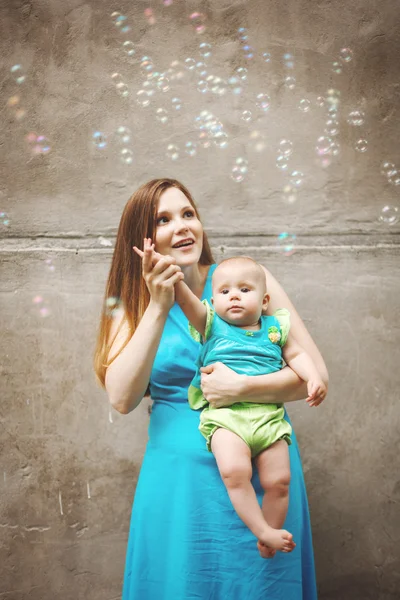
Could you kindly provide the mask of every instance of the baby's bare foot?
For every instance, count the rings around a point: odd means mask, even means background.
[[[258,540],[257,543],[257,547],[262,558],[272,558],[276,555],[276,550],[269,547],[264,544]]]
[[[295,545],[292,534],[285,530],[279,530],[268,527],[265,532],[260,538],[260,543],[269,548],[284,552],[290,552],[294,549]]]

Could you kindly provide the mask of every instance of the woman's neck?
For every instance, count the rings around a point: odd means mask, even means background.
[[[184,275],[184,280],[186,284],[193,293],[199,298],[202,296],[204,289],[210,265],[201,265],[198,262],[197,264],[181,268]]]

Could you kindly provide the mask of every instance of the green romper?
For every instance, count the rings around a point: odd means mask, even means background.
[[[200,418],[199,430],[206,439],[208,449],[211,453],[211,438],[215,431],[221,427],[233,432],[243,439],[249,447],[253,458],[278,440],[283,439],[290,445],[292,428],[284,418],[284,409],[282,404],[239,402],[228,407],[218,408],[211,408],[201,391],[201,376],[200,367],[217,362],[221,362],[238,373],[253,376],[279,371],[282,367],[282,347],[286,342],[290,327],[290,312],[285,309],[278,309],[273,316],[261,316],[261,328],[256,331],[250,331],[228,324],[216,314],[207,300],[202,300],[207,309],[207,319],[204,340],[199,332],[189,323],[189,330],[192,337],[202,345],[196,364],[197,369],[188,391],[188,400],[192,409],[197,410],[203,408]]]

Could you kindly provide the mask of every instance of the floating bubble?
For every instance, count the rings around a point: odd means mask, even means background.
[[[123,78],[121,74],[117,72],[114,72],[111,76],[112,82],[113,80],[114,85],[119,85],[117,84],[123,83]]]
[[[311,104],[310,100],[306,99],[301,99],[299,103],[299,108],[303,113],[309,112],[310,108],[311,108]]]
[[[103,133],[99,131],[95,131],[92,136],[94,145],[97,147],[95,148],[101,149],[105,148],[107,144],[107,136]]]
[[[177,61],[173,61],[167,71],[168,76],[171,81],[177,81],[183,79],[185,76],[184,65],[178,61],[176,60]]]
[[[123,49],[128,56],[134,56],[136,52],[135,50],[134,43],[131,41],[127,40],[122,44],[123,48]]]
[[[317,106],[322,107],[326,106],[325,105],[325,98],[322,96],[318,96],[316,100],[316,102]]]
[[[208,84],[206,80],[199,80],[197,84],[197,90],[202,93],[207,93],[208,91]]]
[[[277,240],[277,244],[280,251],[286,256],[291,256],[296,250],[295,246],[296,242],[296,235],[285,232],[279,234]]]
[[[361,126],[364,124],[365,120],[365,114],[363,111],[359,110],[354,110],[349,113],[349,114],[347,118],[347,122],[349,125],[356,126]]]
[[[26,78],[24,70],[21,64],[15,64],[17,65],[13,65],[10,69],[10,71],[16,83],[20,85],[24,82]]]
[[[290,140],[284,139],[282,139],[279,143],[278,149],[278,153],[283,156],[288,157],[292,154],[293,150],[293,144]]]
[[[334,61],[332,64],[332,71],[336,74],[341,74],[342,72],[342,63],[338,61]]]
[[[147,20],[150,25],[154,25],[156,21],[155,17],[154,12],[151,8],[147,8],[144,10],[144,14]]]
[[[228,136],[225,132],[221,131],[219,131],[213,135],[214,144],[219,148],[223,149],[227,147],[228,143]]]
[[[387,225],[394,225],[398,220],[398,207],[388,205],[383,207],[378,218],[379,221]]]
[[[157,87],[164,93],[170,90],[170,84],[169,79],[164,76],[160,76],[157,82]]]
[[[355,146],[355,150],[356,150],[361,153],[363,153],[367,151],[368,147],[368,141],[364,139],[360,139],[356,141]]]
[[[316,151],[319,156],[329,154],[332,146],[332,142],[331,138],[324,136],[320,136],[317,141],[316,147]]]
[[[347,63],[351,61],[353,57],[353,51],[349,48],[342,48],[339,53],[340,57],[340,60]]]
[[[332,141],[329,154],[330,154],[333,156],[338,156],[340,153],[340,146],[338,142],[334,141]]]
[[[284,185],[283,192],[284,200],[290,204],[293,204],[297,199],[297,189],[290,185],[286,185],[285,187]]]
[[[49,153],[51,149],[49,140],[44,136],[40,135],[36,137],[36,142],[32,149],[32,152],[37,155],[41,154],[42,155],[47,154]]]
[[[149,106],[150,102],[150,96],[149,91],[142,89],[141,89],[137,92],[136,99],[137,102],[140,106],[145,107]]]
[[[167,152],[166,153],[167,155],[170,159],[175,161],[176,160],[179,158],[179,149],[177,145],[173,144],[169,144],[167,148]]]
[[[204,78],[207,74],[207,65],[202,61],[198,61],[195,66],[196,71],[200,77]]]
[[[123,163],[129,165],[133,163],[133,152],[131,149],[127,148],[123,148],[120,153],[120,157]]]
[[[206,21],[206,17],[203,13],[195,12],[189,16],[190,21],[196,32],[196,33],[201,34],[205,31],[206,27],[205,23]]]
[[[39,295],[38,295],[34,297],[33,296],[32,302],[35,304],[39,304],[43,302],[43,297]]]
[[[121,126],[117,128],[116,133],[117,139],[120,143],[125,144],[130,142],[131,138],[131,132],[129,128],[124,126]]]
[[[271,61],[271,54],[268,52],[264,52],[266,53],[262,53],[264,54],[262,55],[265,62],[268,63]]]
[[[293,90],[294,89],[296,85],[296,81],[295,77],[291,76],[286,76],[284,79],[284,83],[285,87],[291,90]]]
[[[300,187],[304,180],[304,174],[300,171],[295,170],[291,172],[290,177],[290,183],[293,187],[297,188]]]
[[[241,81],[245,81],[247,78],[248,69],[244,67],[237,67],[235,70],[235,72],[237,76]]]
[[[154,67],[154,65],[152,59],[148,56],[143,56],[140,63],[140,67],[142,71],[143,74],[146,75],[152,71],[153,71]]]
[[[129,91],[128,87],[125,83],[121,82],[122,83],[117,83],[115,87],[118,94],[122,97],[126,97],[129,95]]]
[[[106,303],[106,314],[111,317],[115,317],[120,306],[120,298],[111,296],[106,299],[105,305]]]
[[[393,171],[391,171],[388,177],[388,181],[393,185],[397,186],[400,185],[400,172],[396,169]]]
[[[10,225],[10,220],[7,213],[5,212],[0,212],[0,220],[2,224],[2,225],[6,226],[6,227]]]
[[[249,136],[251,147],[257,152],[262,152],[266,147],[265,139],[264,138],[260,131],[256,130],[252,130]]]
[[[41,307],[39,311],[40,315],[45,318],[46,317],[50,315],[50,310],[46,307]]]
[[[118,28],[122,27],[127,19],[127,17],[116,11],[114,11],[111,15],[112,18],[114,22],[115,26],[119,27]]]
[[[270,97],[266,94],[262,93],[259,93],[256,98],[256,103],[257,107],[266,112],[269,110],[271,101]]]
[[[242,112],[241,119],[247,122],[251,120],[252,119],[252,115],[251,111],[247,110],[245,110]]]
[[[328,136],[335,136],[339,134],[339,122],[335,119],[329,119],[326,121],[325,128],[325,134],[326,132]]]
[[[194,157],[196,155],[197,151],[197,147],[196,143],[192,142],[187,142],[185,145],[185,153],[189,155],[190,157]]]
[[[396,168],[394,164],[389,162],[386,162],[386,161],[381,164],[381,174],[386,176],[388,177],[389,176],[391,172],[396,171]]]
[[[184,64],[185,68],[189,70],[194,70],[196,66],[196,60],[190,57],[185,59]]]
[[[182,107],[182,103],[181,99],[177,97],[173,97],[171,101],[171,102],[173,109],[178,110],[180,110]]]
[[[286,156],[282,154],[279,154],[276,160],[276,166],[281,170],[286,170],[288,167],[288,156]]]
[[[210,57],[212,52],[212,48],[211,44],[204,42],[202,42],[199,46],[199,54],[205,58],[209,58]]]
[[[238,157],[236,160],[231,172],[231,177],[234,181],[239,183],[243,181],[248,171],[248,163],[246,159],[242,157]]]
[[[7,100],[7,106],[10,107],[14,107],[19,104],[20,99],[21,98],[17,95],[14,95]]]
[[[55,267],[52,263],[52,260],[50,259],[46,259],[45,261],[46,267],[48,271],[53,272],[55,271]]]
[[[168,113],[166,110],[162,108],[158,108],[156,111],[156,116],[157,120],[163,124],[167,123],[168,121]]]

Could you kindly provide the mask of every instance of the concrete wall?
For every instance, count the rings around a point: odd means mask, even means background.
[[[146,440],[148,402],[126,417],[110,412],[105,394],[96,386],[91,361],[103,293],[121,210],[138,185],[155,176],[178,177],[189,187],[197,201],[217,259],[245,251],[264,263],[284,285],[326,358],[331,378],[329,399],[316,411],[299,402],[289,407],[301,447],[311,509],[319,590],[321,600],[392,600],[399,594],[399,412],[398,408],[399,278],[398,243],[399,224],[379,221],[384,206],[398,206],[399,187],[381,174],[381,162],[400,163],[398,144],[400,39],[398,5],[387,0],[264,2],[260,1],[152,2],[153,15],[144,15],[148,3],[120,1],[119,5],[101,1],[18,0],[1,4],[1,62],[3,138],[1,146],[0,211],[6,212],[1,225],[3,376],[0,471],[0,596],[9,600],[111,600],[120,598],[130,508]],[[168,74],[170,90],[162,92],[153,77],[148,107],[140,107],[136,99],[145,79],[140,66],[142,56],[152,57],[155,71],[166,72],[173,61],[200,60],[199,43],[211,43],[212,53],[203,69],[225,81],[210,81],[207,94],[197,91],[200,75],[181,66]],[[318,157],[315,148],[336,97],[340,150]],[[200,135],[194,118],[205,110],[212,112],[227,134],[227,148],[218,148],[222,136]],[[277,144],[284,138],[294,143],[287,171],[276,168]],[[241,94],[235,95],[228,81],[240,66],[248,69]],[[248,169],[241,184],[233,180],[230,173],[237,157],[248,159]],[[352,49],[353,57],[337,74],[331,70],[343,47]],[[277,236],[284,231],[296,235],[293,253],[283,251]],[[301,170],[305,177],[299,188],[284,190],[292,170]],[[237,30],[245,26],[255,57],[247,58]],[[115,8],[132,28],[123,34],[110,17]],[[347,118],[352,109],[366,113],[362,126],[348,125]],[[197,33],[189,17],[194,11],[204,13],[204,31]],[[271,106],[265,113],[254,104],[258,93],[268,93]],[[131,128],[131,140],[121,146],[116,130],[122,126]],[[92,143],[95,130],[108,136],[103,150]],[[168,144],[180,146],[179,159],[171,160],[166,154]],[[121,148],[132,149],[132,164],[123,163],[120,156]],[[195,157],[181,151],[189,141],[198,143]],[[155,115],[158,108],[168,110],[169,122],[162,124]],[[15,81],[22,71],[9,69],[19,63],[27,76],[21,84]],[[366,153],[353,149],[359,139],[368,140]],[[122,48],[130,40],[136,55],[128,56]],[[293,90],[283,83],[288,75],[297,78]],[[174,96],[182,100],[181,110],[171,109]],[[299,110],[300,100],[310,100],[308,112]],[[241,119],[246,109],[252,113],[251,121]],[[321,108],[318,96],[330,97]]]

